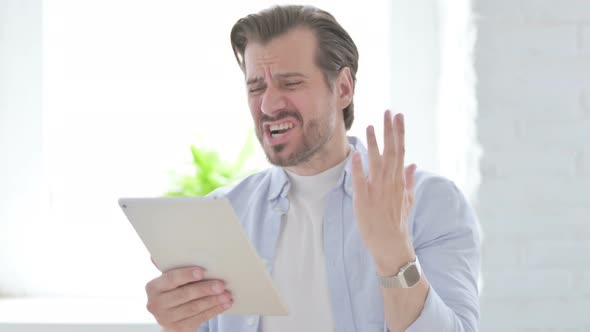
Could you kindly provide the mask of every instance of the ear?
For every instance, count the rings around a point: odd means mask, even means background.
[[[343,67],[340,71],[336,79],[335,91],[337,94],[337,103],[338,109],[343,109],[347,107],[352,102],[354,91],[353,81],[349,67]]]

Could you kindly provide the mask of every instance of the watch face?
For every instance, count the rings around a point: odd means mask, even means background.
[[[404,277],[408,287],[411,287],[415,285],[420,279],[420,274],[416,265],[410,265],[404,272]]]

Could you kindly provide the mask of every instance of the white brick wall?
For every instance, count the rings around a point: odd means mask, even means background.
[[[477,17],[478,36],[475,53],[475,65],[478,78],[478,138],[483,149],[481,164],[482,181],[477,200],[477,208],[484,234],[483,261],[482,331],[524,331],[533,332],[566,331],[573,332],[590,331],[590,0],[475,0],[474,6]]]
[[[590,24],[585,24],[579,27],[579,39],[580,51],[585,54],[590,54]]]
[[[588,0],[521,0],[522,11],[526,21],[533,22],[562,23],[569,23],[586,22],[590,21],[590,17],[589,4]]]

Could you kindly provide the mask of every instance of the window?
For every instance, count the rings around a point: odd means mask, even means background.
[[[247,13],[266,7],[270,2],[228,1],[202,4],[192,1],[157,3],[129,1],[83,2],[62,0],[43,2],[43,113],[31,113],[30,117],[42,124],[42,137],[25,143],[40,149],[44,184],[37,185],[36,192],[47,211],[37,217],[35,229],[43,229],[32,242],[34,250],[22,249],[10,270],[22,271],[23,264],[30,265],[27,273],[34,274],[35,264],[43,264],[45,272],[41,281],[35,277],[5,275],[2,283],[21,290],[15,294],[74,296],[143,296],[144,283],[157,274],[147,253],[116,204],[117,198],[123,196],[156,196],[169,189],[170,171],[177,170],[190,158],[189,145],[199,136],[226,156],[236,156],[235,138],[245,137],[251,121],[245,97],[242,74],[233,57],[229,43],[229,32],[235,20]],[[358,78],[357,119],[352,134],[363,136],[367,121],[380,122],[382,111],[389,107],[388,48],[389,33],[387,1],[376,2],[372,8],[360,9],[356,6],[325,1],[313,3],[332,12],[355,38],[362,55]],[[22,232],[29,220],[22,219],[14,226]],[[261,166],[267,164],[260,152],[256,159]],[[374,22],[369,29],[364,23],[370,20]],[[10,217],[20,219],[16,212]]]

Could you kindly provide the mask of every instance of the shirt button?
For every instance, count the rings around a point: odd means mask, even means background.
[[[251,317],[249,318],[248,318],[246,322],[248,326],[253,326],[255,323],[255,318]]]

